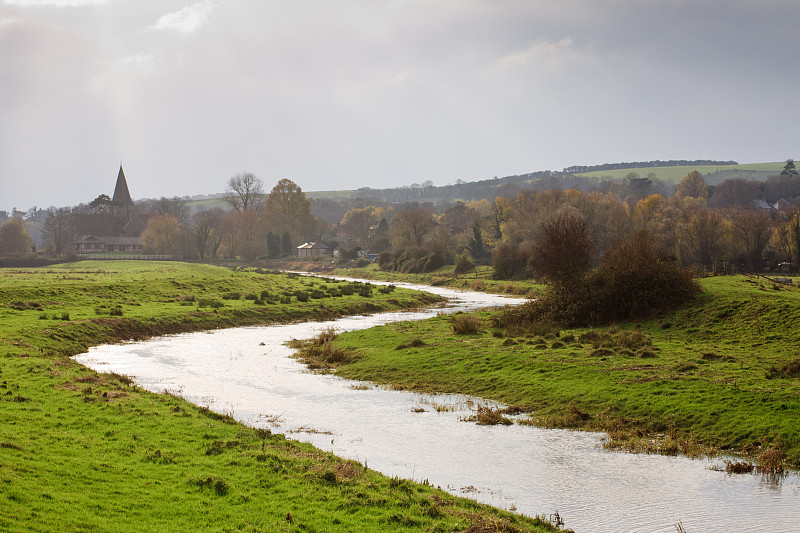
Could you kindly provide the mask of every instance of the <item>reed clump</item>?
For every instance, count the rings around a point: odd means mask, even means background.
[[[300,340],[294,339],[288,343],[290,347],[297,349],[295,356],[312,370],[327,371],[333,370],[339,365],[350,362],[354,359],[354,354],[340,347],[335,345],[333,341],[339,336],[333,327],[328,327],[315,337],[307,340]]]

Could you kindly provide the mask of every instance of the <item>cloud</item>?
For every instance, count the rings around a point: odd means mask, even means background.
[[[567,36],[557,42],[540,39],[525,49],[504,55],[497,59],[496,63],[501,66],[525,65],[531,63],[540,63],[546,61],[550,61],[561,62],[566,60],[573,61],[586,57],[587,53],[575,48],[571,37]]]
[[[216,6],[211,1],[206,1],[188,6],[178,11],[164,15],[157,20],[151,27],[151,29],[162,30],[170,30],[186,34],[195,32],[207,23],[210,14]]]
[[[4,4],[25,7],[43,7],[47,6],[60,7],[78,7],[100,5],[108,3],[113,0],[4,0]]]

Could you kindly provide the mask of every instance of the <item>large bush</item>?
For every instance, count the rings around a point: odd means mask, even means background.
[[[516,244],[504,242],[497,246],[492,257],[492,262],[494,269],[493,277],[496,279],[508,280],[515,279],[524,279],[529,277],[527,266],[530,255],[529,251],[522,247]]]
[[[423,247],[411,246],[397,250],[394,254],[379,255],[379,264],[381,269],[407,273],[416,273],[431,272],[445,265],[446,264],[444,256],[439,252],[431,251]]]
[[[699,285],[692,277],[691,271],[681,266],[674,258],[666,256],[660,249],[652,237],[644,233],[639,233],[625,241],[606,256],[600,265],[585,276],[568,283],[555,283],[541,298],[505,312],[496,320],[500,326],[525,328],[535,323],[549,323],[569,327],[600,325],[648,318],[676,307],[694,297],[700,290]]]

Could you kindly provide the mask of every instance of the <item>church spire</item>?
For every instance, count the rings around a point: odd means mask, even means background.
[[[118,205],[125,206],[133,206],[134,204],[130,194],[124,173],[121,164],[119,170],[119,171],[113,196],[112,201]]]

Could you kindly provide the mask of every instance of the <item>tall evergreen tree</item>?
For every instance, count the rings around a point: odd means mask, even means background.
[[[281,245],[283,256],[290,256],[294,252],[293,245],[289,232],[288,231],[283,234],[281,241]]]

